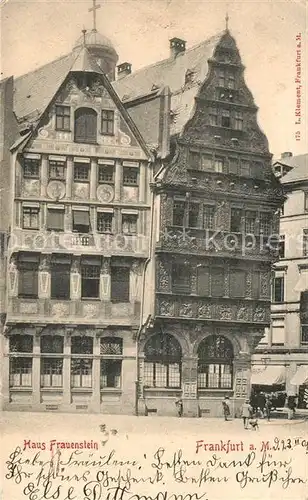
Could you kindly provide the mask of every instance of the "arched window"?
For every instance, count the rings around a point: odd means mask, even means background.
[[[233,384],[233,358],[234,356],[232,343],[227,338],[220,336],[212,335],[201,341],[198,350],[198,388],[218,388],[231,389]]]
[[[157,334],[149,339],[145,346],[144,380],[144,386],[162,388],[177,388],[181,386],[181,365],[182,353],[180,345],[176,339],[172,335],[166,334]]]
[[[75,113],[75,142],[84,143],[97,143],[97,115],[96,111],[90,108],[78,108]]]

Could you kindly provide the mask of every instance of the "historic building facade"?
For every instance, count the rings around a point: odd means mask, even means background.
[[[260,342],[253,358],[253,370],[252,383],[265,391],[280,391],[288,395],[298,395],[298,408],[308,408],[308,237],[308,154],[293,157],[291,153],[284,153],[281,158],[274,165],[274,171],[280,179],[283,186],[286,198],[280,217],[280,250],[279,261],[275,263],[272,285],[271,325]]]
[[[205,415],[214,416],[221,415],[221,400],[226,395],[230,397],[233,414],[238,415],[240,406],[250,390],[250,363],[252,354],[270,320],[270,277],[272,261],[275,256],[275,237],[271,245],[270,236],[278,231],[278,219],[277,210],[283,199],[280,186],[271,169],[271,159],[266,138],[260,130],[256,120],[257,108],[244,80],[242,63],[234,40],[228,31],[186,51],[184,40],[172,39],[170,59],[124,78],[116,86],[126,106],[138,124],[138,107],[142,108],[142,99],[136,95],[137,90],[144,97],[149,80],[156,84],[150,89],[152,94],[167,87],[170,93],[170,153],[163,162],[163,170],[155,175],[156,213],[156,243],[154,260],[156,273],[155,308],[153,319],[141,334],[139,348],[140,408],[159,413],[176,414],[174,400],[182,397],[184,415],[192,416]]]
[[[5,327],[4,408],[11,409],[110,412],[133,413],[136,372],[135,339],[140,320],[143,267],[149,252],[148,232],[150,213],[150,155],[140,134],[118,98],[105,74],[94,59],[90,45],[77,45],[59,79],[55,79],[52,98],[46,101],[46,88],[32,89],[27,75],[15,83],[15,108],[23,134],[11,148],[11,167],[14,173],[12,182],[11,229],[8,250],[6,323]],[[30,105],[21,99],[25,85],[30,99],[32,90],[34,102]],[[110,46],[100,37],[100,51],[104,56],[104,42],[110,60]],[[39,88],[40,71],[31,78]],[[116,59],[113,68],[108,70],[114,75]],[[35,107],[35,112],[31,114],[30,106]]]
[[[11,230],[8,250],[4,372],[4,404],[6,409],[111,412],[176,415],[175,399],[182,398],[184,416],[221,415],[221,399],[228,395],[234,416],[250,390],[251,355],[270,322],[270,273],[275,251],[269,237],[278,230],[277,210],[283,201],[280,184],[271,170],[271,159],[266,138],[257,124],[257,108],[243,78],[244,69],[235,42],[228,30],[186,51],[186,42],[176,37],[170,41],[170,57],[134,73],[129,62],[119,64],[117,81],[113,82],[118,57],[109,40],[93,30],[79,39],[71,53],[15,81],[14,108],[19,124],[20,135],[11,148]]]

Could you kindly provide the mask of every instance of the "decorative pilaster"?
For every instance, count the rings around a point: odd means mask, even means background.
[[[115,192],[114,201],[120,201],[121,197],[121,193],[122,177],[122,165],[120,161],[116,161],[115,168]]]
[[[182,363],[182,389],[183,411],[183,416],[193,417],[198,416],[197,384],[197,365],[198,361],[197,356],[189,357],[184,356]]]
[[[77,300],[81,298],[81,278],[80,261],[80,257],[78,256],[73,256],[71,270],[71,299],[73,300]]]
[[[1,335],[0,340],[1,351],[4,353],[2,360],[3,365],[2,368],[3,369],[2,386],[1,390],[2,394],[0,398],[0,402],[5,405],[9,403],[9,383],[10,373],[9,342],[9,337],[7,336]]]
[[[11,256],[11,257],[8,270],[8,278],[9,276],[8,285],[8,293],[9,297],[17,297],[18,295],[18,274],[17,259],[16,254],[15,254]]]
[[[32,376],[32,387],[33,391],[32,396],[32,405],[40,405],[40,385],[41,387],[40,381],[41,373],[40,375],[41,367],[40,344],[40,333],[36,332],[33,337],[33,353]]]
[[[145,203],[146,191],[146,167],[144,163],[141,163],[139,169],[140,167],[139,176],[139,202],[141,203]]]
[[[42,155],[41,166],[41,184],[40,193],[42,197],[46,197],[47,193],[48,175],[48,160],[47,155]]]
[[[40,258],[39,271],[39,278],[38,297],[42,299],[46,299],[50,297],[50,256],[48,255],[41,254]]]
[[[95,335],[93,339],[93,353],[94,355],[92,371],[92,397],[91,404],[93,411],[100,412],[100,399],[101,401],[100,392],[100,335]]]
[[[74,169],[73,159],[72,157],[68,157],[67,160],[67,165],[66,184],[66,197],[71,199],[72,195],[73,175],[73,167]]]
[[[95,200],[97,196],[96,197],[97,181],[97,161],[96,159],[92,159],[91,161],[90,180],[90,198],[91,200]]]
[[[71,401],[71,372],[70,368],[71,362],[70,355],[71,357],[71,336],[74,329],[67,328],[65,333],[64,342],[64,347],[63,370],[63,405],[70,405]]]
[[[111,285],[111,277],[110,262],[110,258],[103,258],[101,269],[100,284],[100,299],[103,301],[110,301]]]
[[[142,271],[141,262],[137,259],[135,259],[132,264],[131,268],[130,277],[130,301],[137,301],[141,299],[141,281]]]

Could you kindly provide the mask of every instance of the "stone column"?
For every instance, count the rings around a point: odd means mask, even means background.
[[[146,166],[143,162],[140,164],[139,181],[139,202],[141,203],[145,203],[146,197]]]
[[[67,164],[66,183],[66,198],[71,198],[72,196],[73,175],[73,170],[74,166],[73,159],[72,157],[68,157],[67,160]]]
[[[71,402],[71,372],[70,368],[71,364],[71,339],[72,329],[66,329],[64,340],[64,347],[63,370],[63,405],[70,407]]]
[[[32,376],[32,402],[33,406],[40,405],[40,386],[41,388],[40,380],[41,372],[40,374],[41,369],[41,365],[40,342],[40,336],[39,332],[36,332],[33,337],[33,353]]]
[[[9,381],[10,377],[10,369],[9,346],[9,337],[1,335],[0,339],[1,351],[4,354],[2,360],[3,365],[2,368],[2,376],[3,374],[2,383],[2,389],[1,402],[5,407],[10,401]]]
[[[122,165],[120,161],[118,160],[117,159],[115,166],[115,182],[114,186],[115,192],[114,201],[120,201],[121,197],[122,176]]]
[[[92,411],[99,413],[100,411],[100,404],[101,400],[100,391],[100,336],[95,334],[93,341],[93,354],[94,354],[92,370],[92,394],[91,405]]]
[[[101,270],[100,281],[100,300],[110,302],[111,284],[111,275],[110,262],[110,258],[103,258]]]
[[[48,174],[48,159],[47,155],[42,155],[41,168],[41,188],[40,192],[42,197],[46,197],[47,195]]]
[[[198,415],[197,385],[197,356],[184,356],[182,362],[182,390],[183,412],[183,416],[192,417],[197,417]]]
[[[96,200],[97,196],[96,197],[97,181],[97,161],[95,158],[91,160],[90,180],[90,199],[92,200]]]
[[[234,390],[233,413],[232,417],[240,417],[241,407],[245,399],[249,397],[251,388],[250,386],[251,374],[250,354],[245,354],[241,355],[234,359],[233,366],[233,386]]]

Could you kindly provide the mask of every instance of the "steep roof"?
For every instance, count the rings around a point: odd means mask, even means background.
[[[133,101],[140,97],[150,95],[155,89],[169,86],[171,93],[171,134],[179,133],[191,115],[194,105],[196,96],[201,85],[205,79],[208,72],[208,60],[213,54],[215,47],[226,32],[224,31],[177,55],[143,68],[113,83],[115,90],[127,108],[133,105]],[[185,76],[190,72],[190,76],[185,83]]]
[[[288,166],[293,167],[287,174],[280,178],[282,184],[285,184],[304,180],[308,181],[308,153],[301,155],[283,158],[276,161],[275,164],[279,163],[280,164]]]

